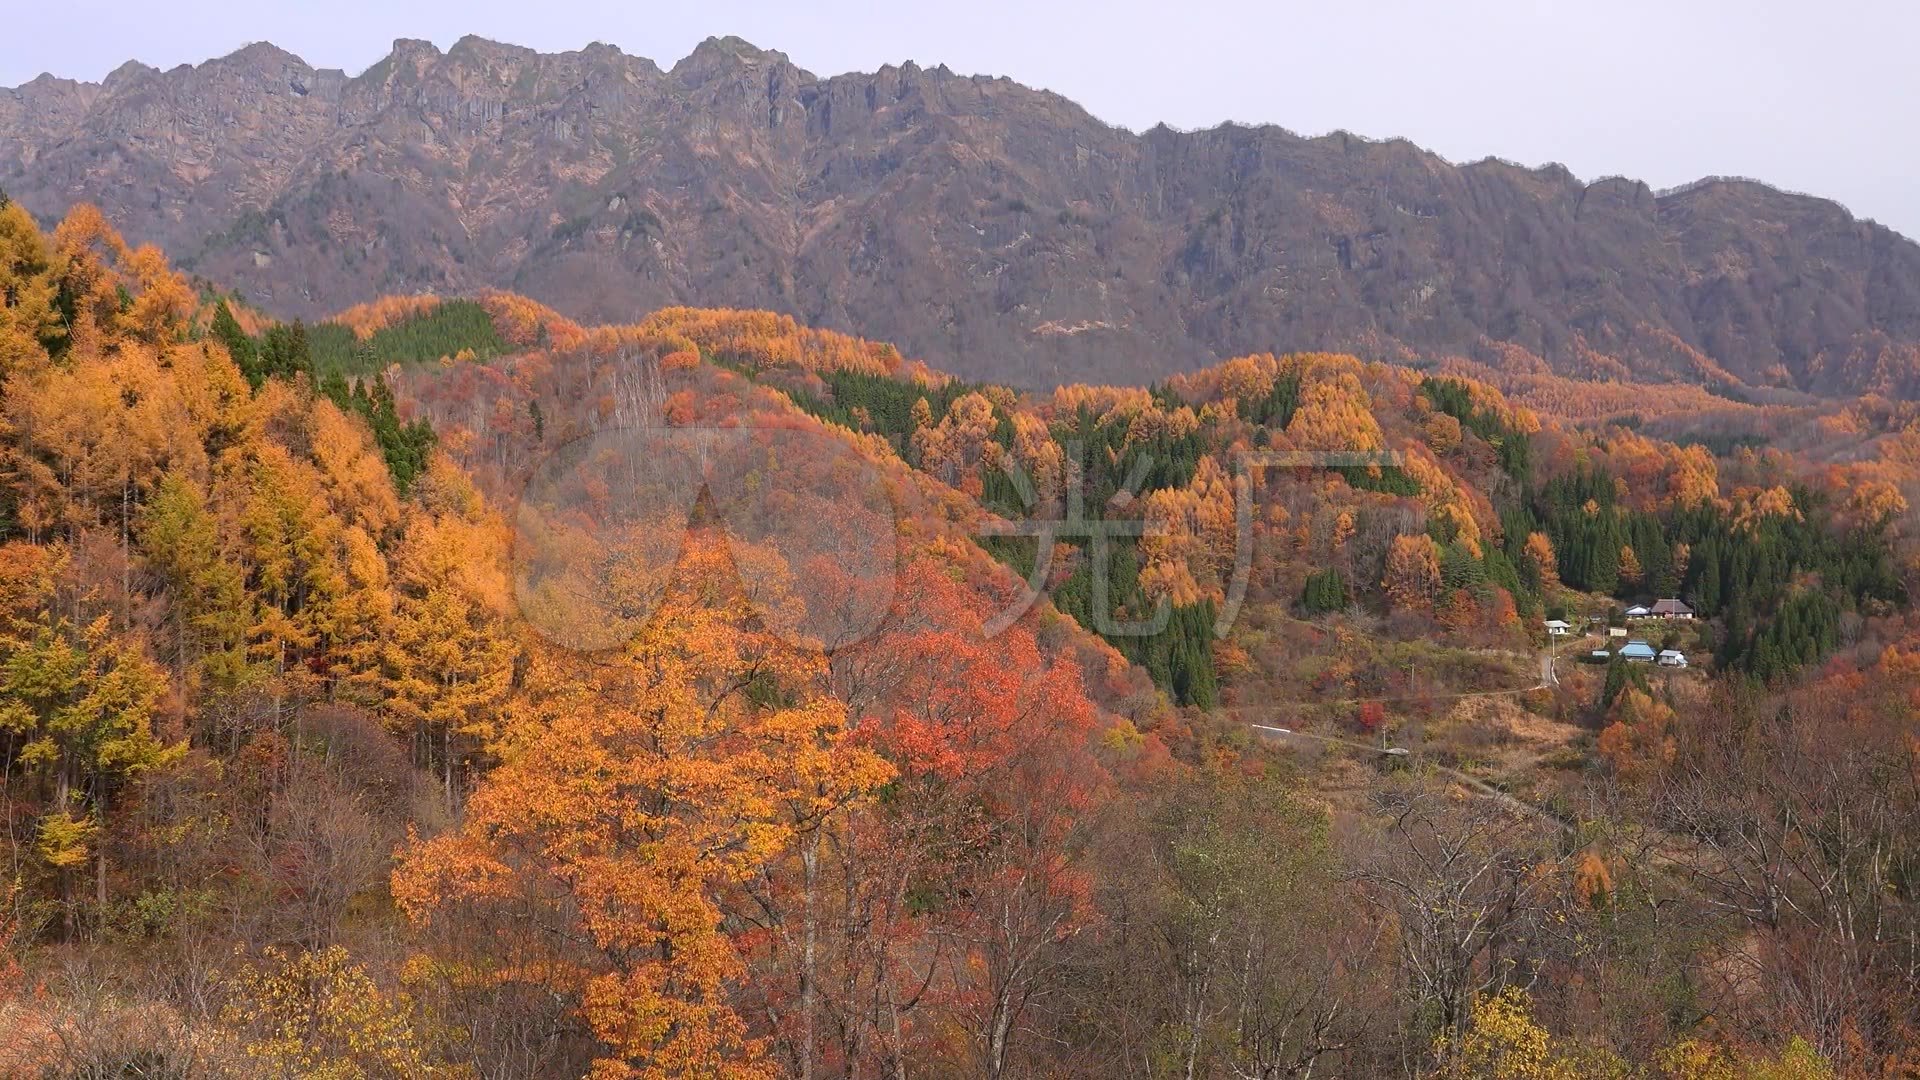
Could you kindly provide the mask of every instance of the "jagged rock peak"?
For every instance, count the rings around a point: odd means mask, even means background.
[[[395,38],[388,55],[392,58],[422,56],[438,58],[443,55],[437,46],[429,40],[408,38]]]
[[[112,90],[160,73],[158,69],[130,59],[108,74],[102,82],[103,89]]]
[[[0,93],[18,93],[24,95],[30,93],[68,93],[78,90],[94,88],[98,85],[56,76],[46,72],[42,72],[34,78],[18,87],[10,89],[0,88]]]
[[[206,66],[215,64],[227,66],[242,64],[269,66],[292,66],[302,68],[310,68],[304,59],[267,41],[260,41],[246,44],[228,55],[209,62]]]
[[[683,77],[705,78],[716,74],[733,72],[741,69],[768,66],[791,66],[791,60],[782,52],[762,49],[736,36],[708,37],[673,67],[672,74]]]
[[[470,34],[459,38],[446,54],[449,59],[461,60],[478,58],[483,60],[512,59],[537,59],[540,55],[537,51],[527,47],[497,41]]]

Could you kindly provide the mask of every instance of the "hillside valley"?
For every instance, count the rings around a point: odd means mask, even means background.
[[[30,1076],[590,1078],[1351,1076],[1821,1080],[1901,1076],[1920,1058],[1920,614],[1920,406],[1887,398],[1777,404],[1534,373],[1509,397],[1467,357],[1424,368],[1338,352],[1249,352],[1137,386],[1080,382],[1037,388],[949,373],[898,345],[810,326],[783,311],[673,305],[631,322],[586,324],[520,293],[398,294],[295,322],[193,281],[85,204],[46,230],[18,203],[0,207],[0,1074]]]

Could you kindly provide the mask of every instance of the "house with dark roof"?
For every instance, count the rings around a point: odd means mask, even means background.
[[[1652,617],[1667,619],[1694,619],[1694,610],[1688,605],[1677,598],[1658,600],[1649,611]]]

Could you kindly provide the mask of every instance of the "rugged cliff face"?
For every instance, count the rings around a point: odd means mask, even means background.
[[[555,56],[467,37],[447,52],[409,40],[359,77],[314,68],[269,44],[168,73],[129,64],[96,86],[46,78],[0,93],[0,186],[44,217],[82,199],[99,202],[133,239],[159,241],[196,271],[280,315],[316,316],[386,292],[512,287],[586,320],[628,319],[668,303],[766,307],[891,341],[956,372],[1024,383],[1141,381],[1233,353],[1328,348],[1410,360],[1462,354],[1511,370],[1843,393],[1920,394],[1920,246],[1827,202],[1743,181],[1710,181],[1665,195],[1621,178],[1584,185],[1558,166],[1531,170],[1492,160],[1458,167],[1403,141],[1376,142],[1341,134],[1306,140],[1274,127],[1128,133],[1102,124],[1070,101],[1008,81],[905,66],[822,79],[736,39],[710,40],[668,71],[602,44]]]

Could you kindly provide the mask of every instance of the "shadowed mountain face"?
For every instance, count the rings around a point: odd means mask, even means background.
[[[1102,124],[1070,101],[1011,82],[907,66],[822,79],[736,39],[710,40],[668,71],[604,45],[553,56],[467,37],[447,52],[408,40],[358,78],[316,68],[268,44],[167,73],[129,63],[96,86],[44,77],[0,95],[0,186],[42,217],[94,200],[135,240],[158,242],[188,267],[278,315],[316,317],[383,293],[510,288],[587,321],[624,320],[676,303],[781,309],[812,323],[890,340],[948,370],[1024,384],[1144,381],[1224,356],[1268,350],[1342,349],[1381,359],[1473,358],[1505,370],[1845,393],[1920,395],[1920,246],[1827,202],[1741,181],[1709,182],[1660,196],[1630,179],[1582,184],[1558,166],[1532,170],[1494,161],[1458,167],[1403,141],[1373,142],[1341,134],[1306,140],[1274,127],[1131,133]]]

